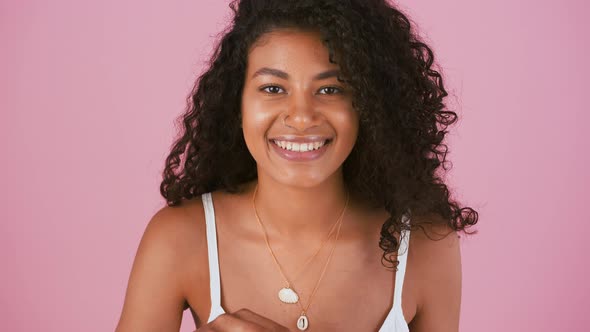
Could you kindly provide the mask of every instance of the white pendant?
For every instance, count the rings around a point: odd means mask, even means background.
[[[285,303],[292,304],[297,303],[299,299],[297,293],[296,295],[295,291],[290,288],[283,288],[279,291],[278,295],[280,300]]]
[[[304,331],[308,328],[309,324],[308,318],[304,314],[300,316],[297,322],[297,326],[299,330]]]

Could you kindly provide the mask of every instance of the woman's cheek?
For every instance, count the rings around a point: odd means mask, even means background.
[[[242,121],[242,127],[245,141],[248,148],[255,159],[268,148],[267,139],[268,135],[268,131],[271,127],[274,119],[273,112],[266,110],[261,103],[251,103],[248,105],[244,104],[249,108],[243,110]]]

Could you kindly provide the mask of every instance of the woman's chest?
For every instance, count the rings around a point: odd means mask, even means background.
[[[289,255],[288,251],[280,250],[275,253],[276,261],[271,253],[254,246],[245,245],[237,246],[220,245],[218,254],[219,258],[220,288],[212,290],[203,289],[189,293],[188,301],[195,310],[195,314],[205,324],[210,314],[210,291],[220,292],[222,306],[225,312],[234,312],[242,308],[246,308],[295,330],[296,322],[304,310],[309,321],[309,331],[377,331],[393,308],[395,284],[395,273],[381,264],[381,250],[360,250],[354,247],[336,247],[330,257],[330,249],[322,250],[310,260],[293,259],[298,254]],[[405,281],[402,295],[402,306],[404,318],[410,323],[416,312],[416,303],[410,281]],[[284,303],[279,298],[279,290],[289,286],[297,295],[298,303]]]

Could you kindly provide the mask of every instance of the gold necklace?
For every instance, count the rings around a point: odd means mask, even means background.
[[[297,303],[298,299],[297,293],[293,290],[291,286],[292,282],[291,282],[282,271],[282,267],[274,255],[273,254],[273,258],[275,258],[275,263],[280,266],[280,270],[283,277],[287,286],[279,291],[279,299],[283,302],[288,304],[292,304]],[[344,209],[336,222],[332,226],[329,232],[327,237],[322,244],[315,252],[303,265],[295,275],[293,282],[297,280],[301,274],[309,264],[325,246],[328,242],[332,236],[340,221],[344,212]],[[257,185],[254,192],[253,204],[256,217],[262,229],[265,231],[265,228],[262,224],[255,205],[255,197],[257,190]],[[272,249],[269,250],[273,253]]]
[[[306,314],[311,304],[313,296],[314,296],[325,273],[333,255],[340,232],[344,213],[345,213],[349,200],[349,194],[347,193],[346,203],[338,220],[332,227],[327,238],[322,245],[304,265],[304,268],[311,261],[324,246],[331,237],[332,232],[335,226],[338,225],[336,235],[335,243],[322,270],[322,272],[310,296],[308,305],[304,308],[300,302],[299,297],[291,285],[292,284],[286,276],[271,247],[268,238],[265,228],[258,215],[255,204],[255,200],[258,184],[256,186],[253,197],[253,205],[256,218],[263,231],[267,247],[287,286],[283,288],[279,291],[279,299],[285,303],[298,303],[302,311],[300,316],[297,321],[297,325],[298,329],[303,331],[307,329],[309,325],[309,320]]]
[[[255,203],[255,199],[257,191],[257,184],[253,196],[253,205],[255,214],[258,222],[263,230],[265,234],[265,239],[270,252],[281,273],[286,284],[286,287],[282,288],[279,292],[279,298],[283,303],[292,304],[297,303],[299,299],[298,294],[294,290],[292,286],[292,282],[288,279],[282,269],[282,267],[271,248],[266,235],[265,227],[263,226],[257,211]],[[297,280],[300,274],[304,271],[306,266],[312,261],[323,248],[327,244],[340,220],[342,219],[346,206],[345,206],[339,218],[333,225],[326,239],[323,243],[316,251],[304,264],[293,280],[293,281]]]

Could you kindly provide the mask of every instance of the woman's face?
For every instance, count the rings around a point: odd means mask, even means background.
[[[293,186],[310,187],[320,184],[333,176],[338,176],[342,164],[350,153],[356,141],[358,130],[358,116],[352,105],[352,98],[349,88],[337,80],[339,65],[330,63],[328,49],[322,44],[319,33],[288,29],[281,29],[264,34],[252,47],[249,52],[242,102],[242,124],[245,141],[250,152],[257,163],[259,175],[263,172],[278,182]]]

